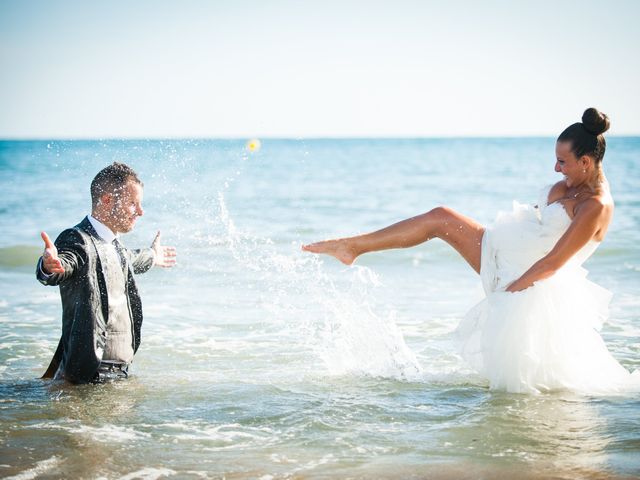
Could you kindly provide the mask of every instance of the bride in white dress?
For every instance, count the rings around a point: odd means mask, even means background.
[[[368,252],[414,246],[434,238],[440,238],[453,247],[481,277],[487,297],[467,313],[457,330],[462,342],[462,355],[475,369],[488,379],[491,388],[510,392],[527,393],[564,389],[589,393],[611,393],[640,387],[640,373],[631,374],[611,356],[598,332],[606,317],[611,293],[586,279],[587,271],[581,266],[603,240],[612,218],[614,205],[602,165],[606,144],[603,134],[609,127],[608,116],[590,107],[583,114],[582,121],[569,126],[557,138],[555,170],[563,175],[563,180],[544,189],[536,206],[515,204],[512,212],[499,214],[494,225],[487,227],[446,207],[440,207],[369,234],[314,243],[302,247],[306,251],[331,255],[349,266],[358,256]]]

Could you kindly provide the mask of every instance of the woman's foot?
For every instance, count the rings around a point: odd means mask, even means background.
[[[331,255],[346,265],[350,265],[354,262],[358,255],[353,247],[349,245],[348,239],[339,239],[337,240],[330,240],[318,242],[302,246],[302,250],[314,253]]]

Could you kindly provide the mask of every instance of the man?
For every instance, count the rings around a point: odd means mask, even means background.
[[[135,171],[125,164],[115,162],[100,171],[91,183],[92,213],[76,226],[61,233],[54,245],[44,231],[41,235],[46,248],[38,263],[36,274],[42,285],[59,285],[63,308],[61,339],[50,365],[43,377],[61,379],[74,383],[100,382],[105,380],[127,377],[129,365],[140,344],[141,325],[143,320],[141,303],[133,275],[146,272],[153,266],[172,267],[175,263],[175,248],[161,246],[159,231],[149,249],[127,250],[119,241],[119,234],[131,231],[137,219],[144,214],[142,207],[143,185]]]

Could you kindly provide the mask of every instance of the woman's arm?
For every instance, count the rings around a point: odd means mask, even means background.
[[[532,286],[534,282],[551,277],[560,268],[598,233],[607,224],[608,218],[607,209],[598,199],[592,198],[582,203],[576,213],[569,228],[558,241],[552,250],[544,257],[532,265],[523,275],[508,286],[506,292],[517,292]]]

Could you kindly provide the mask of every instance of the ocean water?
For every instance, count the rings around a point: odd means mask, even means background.
[[[0,141],[0,477],[23,479],[42,478],[456,478],[632,478],[640,476],[640,398],[636,395],[591,398],[562,392],[533,396],[495,392],[458,357],[453,331],[463,315],[482,295],[479,277],[439,239],[415,248],[364,255],[351,267],[299,251],[302,243],[368,231],[445,204],[488,224],[499,210],[509,210],[513,199],[534,203],[542,187],[556,181],[553,137],[521,139],[423,139],[263,140],[260,152],[248,153],[244,140],[160,141]],[[95,386],[67,386],[39,380],[59,339],[61,308],[57,289],[39,285],[33,274],[42,247],[39,232],[44,229],[52,238],[90,213],[89,185],[96,172],[116,159],[135,167],[145,184],[145,215],[123,242],[130,247],[148,245],[159,229],[166,244],[177,246],[180,261],[174,270],[155,269],[137,279],[145,311],[142,342],[129,381]],[[615,357],[630,371],[640,367],[640,138],[610,137],[604,166],[618,207],[607,239],[586,265],[590,279],[612,291],[611,317],[601,333]]]

